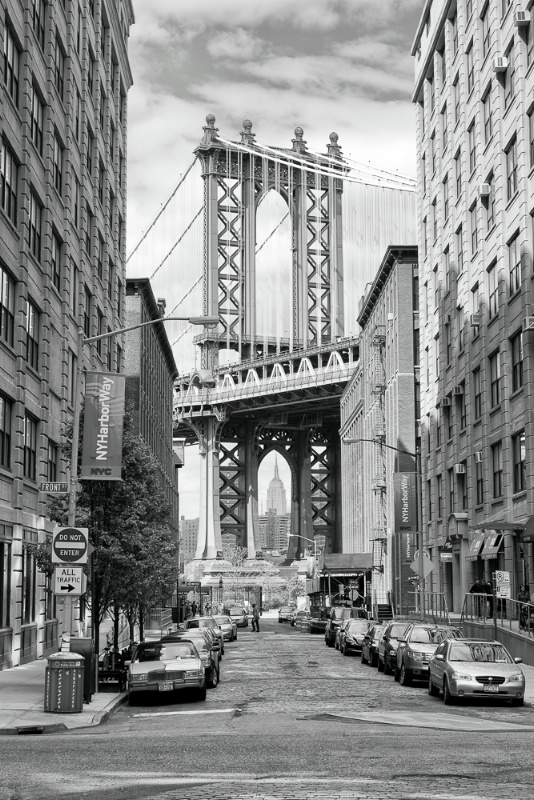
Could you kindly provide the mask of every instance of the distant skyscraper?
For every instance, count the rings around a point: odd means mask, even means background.
[[[278,469],[276,457],[275,459],[275,465],[274,476],[269,485],[267,492],[267,506],[266,511],[275,510],[278,515],[285,515],[287,511],[286,491],[283,481],[280,479]]]

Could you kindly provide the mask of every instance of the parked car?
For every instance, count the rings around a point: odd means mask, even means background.
[[[364,664],[368,663],[370,666],[375,667],[378,665],[378,652],[379,642],[385,628],[385,625],[381,624],[373,624],[369,629],[363,638],[361,649],[361,663]]]
[[[214,617],[215,621],[217,622],[223,633],[223,638],[228,641],[233,641],[237,639],[237,626],[236,622],[232,620],[230,616],[224,615],[218,615]]]
[[[340,646],[341,636],[349,622],[351,621],[351,618],[347,618],[342,620],[340,625],[335,629],[334,648],[339,650]]]
[[[136,695],[147,692],[171,692],[187,690],[194,692],[199,700],[206,700],[206,684],[205,671],[197,649],[192,641],[179,641],[165,643],[161,641],[141,642],[136,649],[128,670],[128,682],[129,702]]]
[[[378,657],[378,663],[377,665],[378,671],[382,671],[386,674],[390,674],[395,671],[396,661],[396,655],[398,640],[403,634],[409,624],[409,620],[400,620],[396,619],[388,623],[383,632],[382,637],[379,642]]]
[[[215,636],[219,638],[221,657],[224,655],[224,638],[223,633],[220,627],[213,617],[193,617],[186,620],[186,630],[194,628],[209,628]]]
[[[206,684],[208,688],[216,688],[220,680],[220,652],[219,647],[214,645],[213,637],[208,629],[191,629],[187,631],[177,631],[162,637],[161,642],[184,641],[191,641],[195,644],[204,667],[206,679]]]
[[[236,623],[237,627],[248,627],[248,619],[246,609],[239,606],[229,607],[228,614],[235,623]]]
[[[306,625],[310,617],[309,611],[302,609],[295,612],[291,621],[291,626],[301,628]]]
[[[490,641],[474,639],[448,639],[439,645],[429,663],[428,686],[429,694],[436,696],[442,691],[444,703],[449,706],[459,698],[472,698],[489,697],[510,700],[513,705],[523,706],[525,687],[525,677],[518,665],[522,662],[522,658],[513,658],[502,644],[497,641]]]
[[[399,641],[396,655],[395,678],[403,685],[410,685],[413,679],[427,679],[429,661],[439,645],[448,638],[457,639],[462,638],[462,633],[458,628],[448,625],[438,625],[431,623],[425,624],[416,622],[407,627]]]
[[[351,652],[361,652],[362,644],[364,638],[369,628],[369,621],[361,619],[350,619],[340,633],[340,639],[339,648],[341,653],[346,656]]]
[[[350,619],[367,619],[367,613],[364,608],[348,607],[333,607],[330,610],[325,630],[325,645],[332,647],[335,645],[335,637],[337,628],[339,628],[343,620]]]
[[[281,623],[285,621],[291,622],[294,610],[296,610],[294,606],[281,606],[278,611],[278,622]]]

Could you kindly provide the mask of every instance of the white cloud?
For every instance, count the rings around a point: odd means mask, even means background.
[[[238,28],[237,30],[223,33],[210,39],[207,45],[208,51],[213,58],[218,59],[227,59],[239,61],[246,61],[260,56],[264,48],[264,43],[257,37],[249,33],[242,28]]]

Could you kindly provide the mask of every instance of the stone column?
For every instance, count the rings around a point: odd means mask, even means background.
[[[245,494],[246,516],[246,543],[248,551],[248,558],[253,560],[256,556],[258,525],[258,455],[255,443],[255,427],[254,423],[246,422],[245,445]]]
[[[200,445],[201,465],[199,495],[199,531],[195,559],[214,559],[222,550],[222,541],[220,521],[219,474],[219,454],[217,438],[217,434],[220,422],[214,417],[209,417],[196,424],[201,432],[199,438]]]

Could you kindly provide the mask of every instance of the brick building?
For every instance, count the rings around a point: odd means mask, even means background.
[[[391,247],[386,252],[373,282],[361,302],[358,320],[361,327],[359,363],[341,398],[341,439],[366,440],[342,445],[341,457],[343,524],[343,553],[361,554],[362,574],[372,563],[371,586],[365,586],[365,594],[380,604],[394,603],[396,611],[406,611],[413,587],[409,582],[414,573],[408,569],[415,550],[415,542],[396,532],[394,523],[393,472],[415,472],[415,459],[394,449],[415,453],[418,415],[418,354],[416,328],[418,321],[418,286],[417,247]]]
[[[524,526],[534,510],[533,405],[533,314],[534,120],[532,99],[534,88],[534,11],[529,3],[434,0],[425,4],[413,46],[416,73],[414,99],[417,111],[418,187],[418,221],[420,254],[421,396],[423,477],[423,519],[430,556],[441,567],[430,574],[426,588],[446,594],[449,610],[461,611],[463,599],[476,575],[488,579],[496,568],[510,570],[513,598],[524,581],[534,590],[533,544],[525,540]]]
[[[50,3],[43,0],[0,0],[0,31],[4,52],[0,69],[0,668],[24,663],[56,649],[63,617],[51,591],[50,581],[38,569],[31,545],[47,541],[54,527],[46,515],[48,497],[39,490],[42,482],[68,479],[61,456],[62,428],[72,418],[74,379],[77,367],[105,371],[121,371],[122,361],[121,339],[99,342],[78,353],[77,332],[80,327],[88,337],[122,326],[123,321],[126,173],[127,93],[132,81],[127,52],[129,28],[134,21],[131,0],[106,0]]]

